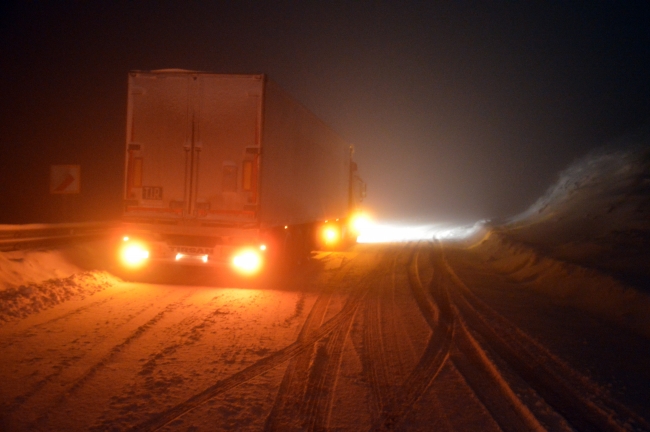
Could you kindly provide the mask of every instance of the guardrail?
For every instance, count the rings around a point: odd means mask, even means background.
[[[76,242],[96,239],[109,236],[113,231],[119,227],[120,222],[106,222],[69,223],[53,224],[0,225],[0,251],[6,251],[22,249],[31,249],[43,247],[62,245]]]

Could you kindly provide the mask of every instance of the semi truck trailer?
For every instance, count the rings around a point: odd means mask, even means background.
[[[125,265],[135,268],[156,262],[213,266],[228,266],[242,273],[255,274],[265,266],[301,261],[315,248],[330,247],[356,239],[351,225],[367,188],[358,173],[351,146],[307,109],[296,101],[265,75],[216,74],[182,70],[130,71],[128,83],[123,220],[120,255]]]

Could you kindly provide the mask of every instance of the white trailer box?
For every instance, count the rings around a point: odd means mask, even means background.
[[[177,70],[163,70],[150,72],[133,71],[129,74],[128,87],[124,220],[152,232],[159,233],[174,253],[174,245],[211,248],[213,244],[240,243],[277,228],[303,226],[347,217],[350,210],[353,173],[350,146],[310,112],[264,75],[226,75]]]

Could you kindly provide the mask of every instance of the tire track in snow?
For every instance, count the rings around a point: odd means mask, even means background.
[[[351,329],[354,318],[353,315],[348,322],[341,326],[330,336],[325,345],[317,347],[311,367],[301,411],[302,427],[307,430],[315,431],[328,429],[334,393],[342,359],[345,344]],[[364,306],[379,294],[376,289],[381,289],[382,281],[394,269],[390,264],[395,253],[391,252],[382,257],[379,263],[361,282],[361,291],[370,293],[370,288],[376,288],[370,296],[365,297]],[[374,324],[378,327],[378,321]]]
[[[52,383],[77,363],[85,358],[86,356],[93,348],[89,347],[87,352],[80,355],[65,358],[52,366],[54,372],[48,374],[30,386],[27,391],[15,397],[12,402],[8,403],[3,406],[3,411],[6,415],[11,416],[33,397],[39,394],[47,385]],[[86,307],[82,307],[41,324],[30,327],[32,330],[41,326],[77,315],[96,306],[101,306],[114,298],[112,297],[99,302],[96,302]],[[127,319],[117,325],[114,329],[118,329],[127,324],[151,308],[152,304],[145,307],[128,316]],[[104,334],[93,340],[94,346],[101,344],[108,338],[108,334]],[[80,338],[76,338],[72,343],[78,342]]]
[[[371,418],[373,423],[377,421],[385,407],[394,404],[397,389],[407,375],[405,366],[401,354],[403,345],[398,342],[397,329],[399,325],[395,300],[395,278],[397,270],[397,256],[395,256],[390,266],[391,272],[388,284],[381,284],[376,296],[372,296],[367,300],[364,308],[361,357],[364,373],[370,385],[372,398],[371,411]]]
[[[489,358],[479,344],[472,336],[464,322],[460,322],[457,328],[454,339],[454,347],[451,352],[451,361],[476,396],[502,430],[515,432],[523,430],[538,431],[546,430],[535,417],[507,383],[497,368]]]
[[[371,414],[371,418],[377,419],[385,406],[393,402],[394,395],[388,390],[390,381],[388,368],[384,356],[385,351],[382,339],[380,325],[379,311],[380,307],[379,302],[376,298],[371,298],[366,304],[364,310],[363,319],[362,354],[361,358],[364,372],[370,386],[372,397]]]
[[[47,375],[32,385],[30,387],[27,391],[15,397],[11,402],[4,405],[1,411],[5,417],[10,417],[35,395],[39,393],[45,386],[53,381],[64,372],[63,371],[73,363],[81,359],[81,356],[77,356],[70,358],[66,358],[52,367],[55,371]]]
[[[455,321],[455,326],[450,353],[450,360],[498,425],[505,431],[534,430],[544,430],[535,418],[510,388],[494,366],[488,359],[468,331],[465,323],[462,319],[450,292],[455,292],[440,242],[435,242],[428,255],[433,269],[433,278],[428,290],[435,302],[439,305],[441,317],[447,317]]]
[[[427,294],[422,285],[418,270],[418,262],[419,250],[415,249],[411,254],[409,266],[409,281],[414,296],[423,316],[432,329],[432,333],[422,356],[401,387],[392,403],[384,407],[378,420],[372,425],[371,430],[392,430],[396,428],[401,420],[412,408],[437,377],[448,358],[455,325],[455,318],[447,292],[440,285],[435,272]],[[433,302],[429,299],[431,295]]]
[[[149,359],[142,366],[138,375],[148,375],[152,374],[156,367],[158,361],[175,353],[180,349],[194,344],[200,341],[208,330],[217,323],[216,317],[229,314],[229,312],[224,312],[219,308],[208,313],[199,324],[194,325],[182,335],[179,341],[172,342],[159,350],[149,355]],[[183,321],[190,321],[194,317],[189,317],[177,324],[179,327],[183,325]]]
[[[309,375],[310,366],[313,360],[315,346],[311,350],[307,350],[291,359],[286,369],[272,408],[265,423],[265,431],[285,430],[294,423],[296,428],[301,427],[296,423],[301,423],[300,416],[301,405],[304,401]],[[348,277],[353,263],[359,259],[355,257],[338,270],[335,276],[329,280],[327,286],[320,294],[309,313],[301,329],[298,340],[301,341],[318,331],[328,310],[334,291],[344,279]]]
[[[313,350],[306,350],[290,360],[284,375],[273,406],[265,424],[266,431],[282,430],[284,426],[297,418],[298,405],[296,401],[301,398],[293,396],[304,394],[310,363],[313,354]],[[333,292],[329,290],[319,295],[302,327],[298,341],[303,341],[317,331],[321,325]]]
[[[68,398],[77,392],[87,384],[95,375],[109,364],[114,361],[117,356],[151,329],[169,313],[181,306],[185,300],[191,296],[194,292],[190,292],[177,301],[167,306],[153,317],[137,328],[119,344],[114,346],[98,361],[89,368],[78,378],[61,394],[55,400],[45,412],[37,418],[35,422],[28,427],[29,430],[38,429],[42,426],[49,420],[50,414],[66,402]]]
[[[137,375],[144,377],[145,383],[141,385],[144,389],[135,390],[136,385],[133,381],[125,385],[120,396],[113,396],[107,408],[93,426],[91,430],[103,431],[123,421],[127,421],[132,415],[132,409],[135,401],[151,398],[154,393],[156,383],[152,376],[157,367],[160,360],[173,355],[180,349],[189,347],[199,342],[210,328],[217,324],[217,316],[229,314],[218,308],[209,312],[199,319],[194,315],[190,315],[173,326],[183,328],[190,324],[189,329],[183,331],[175,340],[152,353],[148,355],[148,360],[141,366]],[[119,412],[117,416],[108,414],[115,411]]]
[[[578,430],[609,430],[618,431],[633,428],[640,430],[650,430],[650,425],[642,418],[621,404],[610,398],[604,390],[555,357],[542,346],[504,318],[474,295],[456,274],[443,256],[442,270],[446,272],[457,289],[452,290],[454,302],[467,326],[465,334],[468,340],[473,339],[472,344],[476,347],[474,356],[479,355],[485,367],[492,368],[486,361],[485,351],[471,335],[473,331],[532,388],[557,412]],[[529,410],[524,406],[519,406],[525,418],[524,409]],[[465,353],[469,352],[471,357],[473,353],[465,347]],[[501,376],[501,385],[507,385]],[[473,364],[480,363],[474,359]]]
[[[307,382],[307,387],[300,417],[303,421],[302,425],[305,430],[326,430],[328,423],[334,389],[340,366],[344,345],[350,330],[351,325],[354,319],[354,313],[329,336],[326,344],[317,346]]]
[[[409,327],[411,332],[413,331],[414,318],[418,318],[409,313],[403,314],[404,310],[410,310],[410,308],[404,306],[397,301],[398,296],[401,297],[407,294],[410,301],[414,301],[408,286],[408,256],[403,254],[405,261],[398,266],[397,260],[395,261],[391,288],[389,296],[390,300],[382,303],[382,316],[389,318],[390,323],[389,328],[394,330],[394,332],[382,332],[383,337],[387,338],[387,343],[390,351],[395,353],[399,371],[399,376],[395,377],[396,383],[400,383],[404,381],[411,369],[416,363],[419,357],[417,348],[415,344],[416,336],[409,332]],[[397,280],[398,275],[397,268],[404,270],[399,273],[401,281]],[[391,350],[391,346],[396,348]]]
[[[0,350],[3,350],[12,346],[18,342],[25,342],[26,339],[35,335],[34,330],[45,328],[56,322],[67,319],[76,315],[78,315],[97,306],[102,306],[114,298],[109,296],[109,298],[91,303],[87,305],[77,308],[62,315],[38,324],[33,325],[25,329],[18,333],[14,334],[6,341],[0,343]]]
[[[131,429],[135,431],[152,431],[157,430],[215,397],[272,369],[301,353],[313,347],[315,343],[333,332],[350,319],[356,311],[365,293],[359,293],[354,300],[347,302],[343,309],[318,328],[318,330],[301,341],[297,341],[283,348],[236,373],[227,378],[220,380],[200,393],[140,424]]]

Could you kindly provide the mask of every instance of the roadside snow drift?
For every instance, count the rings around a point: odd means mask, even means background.
[[[590,154],[561,173],[556,184],[526,212],[514,218],[499,231],[508,238],[525,243],[548,256],[602,270],[625,282],[650,293],[650,147],[646,138],[643,145],[638,144],[626,150],[603,150]]]
[[[38,312],[70,299],[81,299],[116,283],[117,279],[105,272],[97,271],[85,271],[71,263],[62,251],[40,250],[38,251],[16,251],[0,253],[0,324],[18,318],[24,318],[31,314]]]
[[[592,312],[650,337],[650,219],[650,146],[637,144],[625,150],[602,150],[590,154],[561,173],[556,184],[525,212],[506,223],[490,230],[477,248],[483,256],[487,265],[517,281],[521,287],[527,287],[554,297],[559,303]]]

